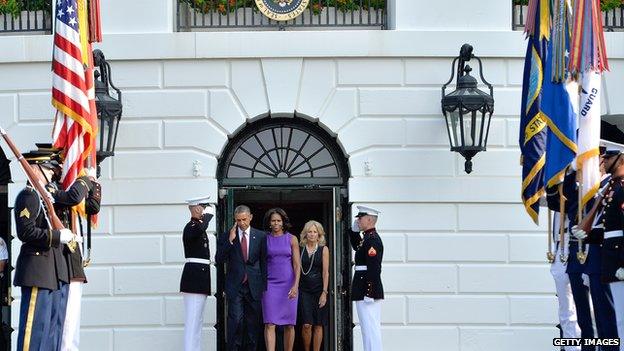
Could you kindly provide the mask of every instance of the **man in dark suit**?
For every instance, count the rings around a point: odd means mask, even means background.
[[[266,233],[249,226],[253,217],[248,206],[240,205],[234,210],[235,223],[229,232],[224,232],[218,240],[216,258],[217,264],[225,264],[226,272],[225,292],[228,306],[227,327],[227,350],[240,350],[257,351],[259,332],[261,328],[261,297],[266,288]],[[246,335],[246,343],[242,341]]]

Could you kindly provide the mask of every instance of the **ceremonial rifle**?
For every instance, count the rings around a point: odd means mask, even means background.
[[[42,184],[33,171],[31,167],[3,128],[0,126],[0,133],[11,150],[18,160],[30,183],[34,188],[42,200],[49,218],[49,224],[53,230],[57,230],[64,229],[64,227],[57,215],[54,209],[52,196],[45,188],[44,184]]]
[[[602,191],[599,191],[595,199],[595,201],[591,209],[583,219],[579,222],[578,227],[583,230],[589,235],[591,231],[594,220],[598,212],[602,209],[603,205],[602,200],[607,192],[611,189],[610,185],[603,187]]]

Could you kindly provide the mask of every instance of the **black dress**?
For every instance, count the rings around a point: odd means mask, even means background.
[[[301,274],[299,288],[299,312],[298,310],[299,322],[302,324],[321,325],[326,326],[328,323],[328,305],[329,301],[321,308],[319,308],[319,301],[323,288],[322,266],[323,246],[319,246],[315,253],[308,255],[308,251],[306,247],[302,247],[301,258]]]

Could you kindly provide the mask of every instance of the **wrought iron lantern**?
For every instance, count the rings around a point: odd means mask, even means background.
[[[94,73],[95,97],[98,118],[100,123],[99,130],[99,136],[100,140],[96,155],[99,175],[100,163],[106,158],[114,155],[119,123],[122,113],[122,96],[121,91],[112,83],[110,65],[106,60],[103,52],[97,49],[93,51],[94,66],[97,68]],[[116,98],[110,95],[110,87],[116,92]]]
[[[478,152],[486,150],[491,118],[494,109],[493,86],[484,79],[481,59],[472,53],[474,47],[465,43],[460,50],[460,55],[453,60],[451,78],[442,87],[441,107],[445,118],[451,150],[460,153],[465,159],[465,173],[472,173],[472,159]],[[489,89],[489,94],[478,89],[478,80],[469,74],[473,69],[466,63],[473,58],[479,62],[479,72],[481,80]],[[457,73],[457,80],[455,90],[445,95],[445,91],[454,78]],[[458,61],[457,70],[454,66]]]

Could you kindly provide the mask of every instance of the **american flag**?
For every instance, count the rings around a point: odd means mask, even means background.
[[[52,91],[52,105],[57,109],[57,113],[53,133],[53,140],[54,146],[64,150],[65,160],[63,164],[62,185],[64,189],[68,189],[84,169],[85,159],[94,152],[97,121],[94,100],[93,73],[91,59],[91,47],[88,41],[88,16],[86,0],[57,0],[52,65],[53,78]]]

